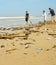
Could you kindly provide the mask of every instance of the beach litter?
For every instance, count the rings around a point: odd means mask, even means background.
[[[47,38],[47,40],[51,40],[51,38]]]
[[[38,51],[44,50],[41,48],[37,48]]]
[[[31,24],[32,24],[31,20],[30,23]]]
[[[28,42],[28,43],[23,44],[25,45],[25,48],[27,48],[35,46],[33,43]]]
[[[6,39],[8,41],[11,39]]]
[[[25,44],[25,49],[29,48],[29,47],[28,43],[26,46]]]
[[[29,48],[30,44],[33,44],[29,42],[24,44],[26,49]]]

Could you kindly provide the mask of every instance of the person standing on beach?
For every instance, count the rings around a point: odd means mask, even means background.
[[[43,14],[42,14],[44,21],[45,23],[47,19],[47,15],[45,11],[46,10],[43,10]]]
[[[28,24],[29,18],[29,14],[27,10],[26,13],[25,18],[26,24]]]
[[[49,9],[51,16],[51,21],[53,22],[54,21],[55,22],[56,21],[55,17],[55,13],[53,9],[49,8]]]

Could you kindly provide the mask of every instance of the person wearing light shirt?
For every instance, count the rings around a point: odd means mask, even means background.
[[[46,14],[45,10],[43,10],[43,14],[42,14],[44,22],[46,22],[47,18],[47,14]]]

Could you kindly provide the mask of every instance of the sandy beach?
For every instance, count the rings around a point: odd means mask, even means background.
[[[47,22],[45,25],[41,23],[40,24],[36,24],[28,26],[27,28],[31,29],[26,31],[26,29],[25,31],[26,27],[22,28],[16,28],[12,29],[14,28],[8,29],[1,28],[3,29],[0,28],[1,31],[2,29],[2,32],[0,34],[0,65],[56,65],[56,23],[55,22],[51,23],[52,22]],[[24,33],[28,32],[29,31],[27,38],[26,40],[26,34]]]

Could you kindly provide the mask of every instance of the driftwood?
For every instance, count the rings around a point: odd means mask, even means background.
[[[20,34],[22,35],[12,35],[8,36],[10,35],[6,35],[4,36],[0,35],[0,39],[11,39],[17,37],[25,37],[27,35],[23,34]]]
[[[8,52],[13,51],[18,49],[15,48],[13,49],[6,50],[6,52]]]
[[[50,33],[47,35],[56,35],[56,33]]]

